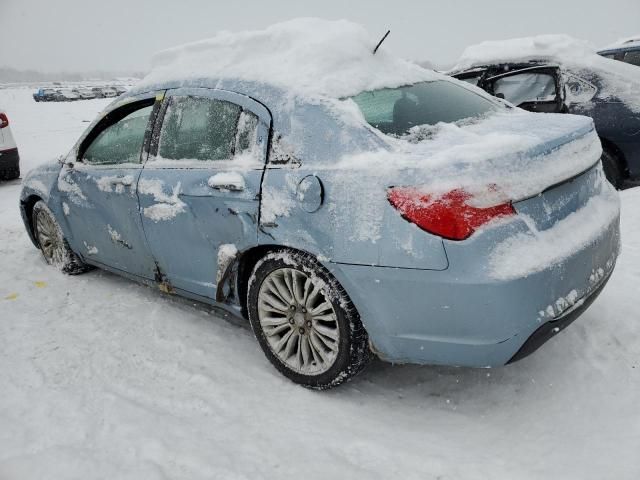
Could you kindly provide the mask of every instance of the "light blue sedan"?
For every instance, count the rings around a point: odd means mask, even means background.
[[[287,377],[307,387],[326,388],[338,385],[361,371],[373,353],[386,361],[483,367],[504,365],[527,355],[579,316],[603,288],[614,267],[619,247],[619,207],[617,194],[603,176],[599,158],[601,150],[590,119],[568,115],[533,115],[516,109],[458,81],[442,79],[364,92],[351,98],[307,101],[273,85],[229,79],[188,79],[134,88],[109,106],[87,130],[66,157],[32,171],[24,181],[20,205],[27,231],[48,262],[73,275],[98,267],[180,296],[216,305],[247,318],[267,358]],[[584,168],[562,170],[564,158],[582,158]],[[472,186],[487,185],[482,196]]]

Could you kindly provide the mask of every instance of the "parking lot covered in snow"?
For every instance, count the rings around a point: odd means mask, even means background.
[[[640,187],[622,192],[622,252],[610,283],[591,308],[574,324],[527,359],[507,367],[488,370],[374,364],[352,382],[329,392],[312,392],[292,384],[274,370],[263,355],[247,324],[238,319],[222,318],[206,306],[186,302],[98,270],[71,278],[47,266],[28,238],[18,212],[19,180],[0,185],[0,478],[116,478],[120,479],[207,478],[363,478],[444,479],[495,478],[631,479],[640,477],[640,309],[637,302],[640,291]],[[65,152],[109,99],[69,103],[35,103],[28,88],[0,89],[0,104],[10,115],[24,172]]]

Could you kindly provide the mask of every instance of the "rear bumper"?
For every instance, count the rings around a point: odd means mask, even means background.
[[[12,176],[19,177],[19,154],[17,148],[11,148],[13,149],[0,150],[0,177]]]
[[[532,354],[545,343],[563,330],[580,317],[584,313],[600,294],[604,288],[610,277],[610,273],[591,294],[577,302],[574,306],[555,320],[550,321],[544,324],[536,330],[531,335],[525,342],[511,359],[506,364],[510,364],[520,360]]]
[[[619,218],[615,216],[597,238],[560,261],[540,271],[513,279],[501,280],[493,278],[486,267],[486,258],[474,247],[477,264],[452,261],[449,269],[444,271],[418,270],[338,264],[327,265],[349,294],[358,311],[369,334],[373,349],[382,359],[396,363],[437,364],[478,367],[501,366],[525,356],[533,351],[583,313],[604,287],[615,265],[619,250]]]

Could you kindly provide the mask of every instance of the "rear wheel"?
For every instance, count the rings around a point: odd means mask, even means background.
[[[20,171],[19,167],[15,167],[15,168],[6,169],[2,171],[0,171],[0,179],[5,180],[14,180],[20,177]]]
[[[252,328],[264,352],[273,365],[290,380],[307,387],[318,389],[332,388],[348,380],[361,371],[368,362],[370,355],[368,337],[357,312],[344,290],[330,273],[311,256],[294,251],[283,250],[269,254],[258,262],[254,269],[248,288],[248,311]]]
[[[620,189],[622,187],[624,179],[624,173],[621,165],[616,156],[604,149],[601,159],[605,175],[609,181],[616,189]]]
[[[83,273],[91,268],[82,262],[78,256],[72,251],[63,235],[62,231],[53,214],[46,204],[42,201],[39,201],[34,205],[32,213],[33,231],[39,247],[47,264],[58,267],[63,272],[72,275]]]

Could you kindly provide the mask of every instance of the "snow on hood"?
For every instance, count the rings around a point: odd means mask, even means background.
[[[458,71],[481,66],[503,63],[515,62],[542,61],[559,64],[578,72],[582,71],[595,72],[600,78],[602,83],[598,96],[602,98],[619,98],[634,112],[640,113],[640,68],[635,66],[600,56],[592,45],[585,41],[575,39],[567,35],[541,35],[536,36],[497,41],[486,41],[466,48],[453,70]]]
[[[374,56],[373,50],[380,38],[369,34],[361,25],[344,20],[332,21],[313,18],[300,18],[272,25],[263,30],[235,32],[222,31],[212,38],[165,50],[155,55],[152,61],[152,72],[140,83],[149,85],[167,81],[178,81],[193,78],[236,79],[260,82],[285,88],[299,93],[337,98],[355,95],[363,91],[386,87],[394,87],[442,77],[441,75],[395,56],[382,46]]]

